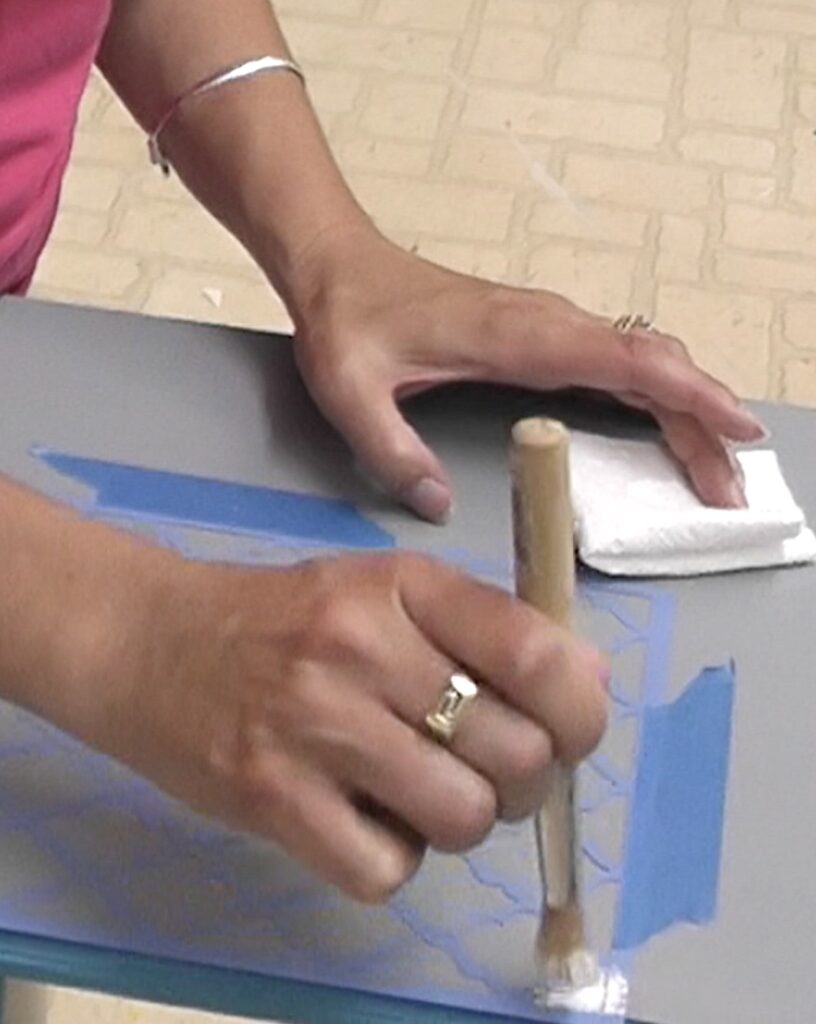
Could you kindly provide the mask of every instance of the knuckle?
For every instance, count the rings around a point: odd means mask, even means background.
[[[672,336],[662,334],[634,332],[619,335],[620,352],[629,368],[629,376],[632,381],[641,377],[645,369],[651,367],[665,367],[671,364],[687,364],[689,359],[686,347],[680,340]]]
[[[621,335],[622,340],[632,356],[639,359],[652,358],[657,354],[664,352],[668,349],[667,336],[651,332],[647,332],[637,329]]]
[[[297,808],[297,789],[288,766],[279,761],[271,771],[270,766],[262,767],[260,758],[249,756],[240,763],[230,786],[236,808],[243,826],[256,833],[267,834],[272,822],[288,819]]]
[[[381,593],[396,589],[401,574],[409,566],[423,557],[410,552],[388,551],[379,553],[358,554],[346,557],[345,562],[349,568],[354,567],[354,580],[361,588],[378,589]]]
[[[450,803],[450,814],[432,843],[437,849],[447,852],[460,852],[471,848],[482,842],[494,827],[498,814],[498,800],[496,792],[487,782],[480,780],[479,784],[474,784],[458,794],[458,799]]]
[[[427,611],[430,607],[431,595],[439,596],[449,590],[459,574],[457,570],[432,557],[414,552],[407,552],[394,556],[394,575],[392,586],[394,594],[399,593],[401,601],[406,602],[409,608],[415,601]]]
[[[533,786],[528,786],[512,795],[502,803],[501,812],[501,820],[507,822],[515,822],[526,819],[541,809],[545,801],[547,792],[547,773]]]
[[[309,624],[309,629],[314,643],[320,652],[342,653],[357,652],[365,647],[369,636],[369,621],[361,602],[356,596],[333,591],[326,595],[319,603]]]
[[[545,776],[552,761],[552,747],[548,736],[543,730],[532,726],[518,730],[512,749],[508,750],[503,760],[503,773],[505,783],[511,787],[521,789],[533,786]]]
[[[325,713],[331,706],[328,699],[330,691],[325,674],[315,665],[307,663],[299,665],[289,676],[283,689],[268,696],[265,709],[268,717],[284,728],[298,730],[298,724],[307,721],[323,721]]]
[[[644,339],[648,342],[650,340],[656,351],[661,351],[671,356],[684,362],[689,361],[689,353],[688,348],[684,342],[679,338],[673,335],[662,332],[653,332]]]
[[[491,338],[500,338],[505,336],[516,327],[520,314],[518,297],[508,289],[498,286],[489,289],[483,293],[481,308],[481,325],[486,337]]]
[[[440,572],[440,563],[429,556],[414,552],[404,552],[392,556],[395,574],[401,579],[407,576],[423,577]]]
[[[510,658],[514,676],[522,687],[536,687],[566,671],[569,660],[566,642],[554,627],[549,631],[542,626],[526,633],[514,647]]]

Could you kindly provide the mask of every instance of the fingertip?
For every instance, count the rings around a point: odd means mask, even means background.
[[[558,759],[564,763],[575,766],[588,757],[600,744],[606,732],[609,719],[609,703],[605,690],[602,695],[598,690],[585,692],[580,708],[580,724],[575,723],[568,737],[562,737],[560,748],[555,751]]]
[[[729,479],[716,482],[695,483],[695,488],[702,502],[711,508],[725,510],[740,510],[748,508],[748,501],[743,487],[740,481],[734,476]]]
[[[356,900],[364,904],[375,906],[387,903],[419,870],[425,851],[423,844],[406,839],[403,833],[403,829],[371,819],[368,824],[372,840],[364,860],[355,862],[353,872],[341,887]]]
[[[717,503],[719,507],[730,509],[744,509],[748,507],[748,503],[745,488],[745,476],[743,468],[736,453],[727,443],[724,448],[729,468],[726,478],[720,484],[721,499]]]
[[[582,669],[590,676],[594,675],[604,690],[608,690],[611,680],[611,670],[609,658],[589,642],[582,638],[578,640],[580,653],[583,661]]]
[[[571,697],[572,709],[569,731],[563,731],[555,740],[555,752],[558,759],[571,765],[577,765],[597,748],[605,733],[609,715],[609,694],[611,683],[611,672],[607,658],[595,649],[584,647],[585,660],[577,661],[569,690]]]
[[[450,488],[445,484],[431,477],[425,477],[410,485],[402,492],[402,500],[420,517],[438,525],[443,525],[448,522],[453,512],[453,498]]]
[[[767,442],[771,436],[770,432],[760,419],[744,406],[735,401],[735,416],[728,435],[731,440],[749,443]]]
[[[764,438],[769,436],[769,432],[766,426],[758,416],[744,404],[740,403],[740,410],[745,420],[746,424],[750,426],[753,432],[757,435],[757,439]]]
[[[768,442],[771,438],[771,432],[760,420],[753,418],[751,429],[751,437],[748,439],[753,442]]]

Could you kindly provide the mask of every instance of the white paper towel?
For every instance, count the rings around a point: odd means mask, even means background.
[[[760,567],[799,564],[816,560],[816,540],[785,481],[775,453],[769,450],[751,450],[737,454],[744,472],[748,509],[733,510],[713,509],[701,504],[676,463],[659,443],[618,440],[574,431],[571,435],[572,495],[579,555],[586,564],[610,575],[643,576],[688,576]]]

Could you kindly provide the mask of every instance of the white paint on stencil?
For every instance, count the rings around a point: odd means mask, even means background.
[[[534,997],[537,1005],[547,1010],[588,1013],[599,1013],[615,1017],[625,1017],[628,998],[628,983],[626,978],[615,968],[601,972],[596,982],[592,985],[580,988],[558,987],[543,987],[535,990]]]

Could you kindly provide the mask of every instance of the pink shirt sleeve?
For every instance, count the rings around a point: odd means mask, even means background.
[[[110,14],[110,0],[0,0],[0,293],[25,291],[54,221],[60,185],[69,156],[79,102]]]

